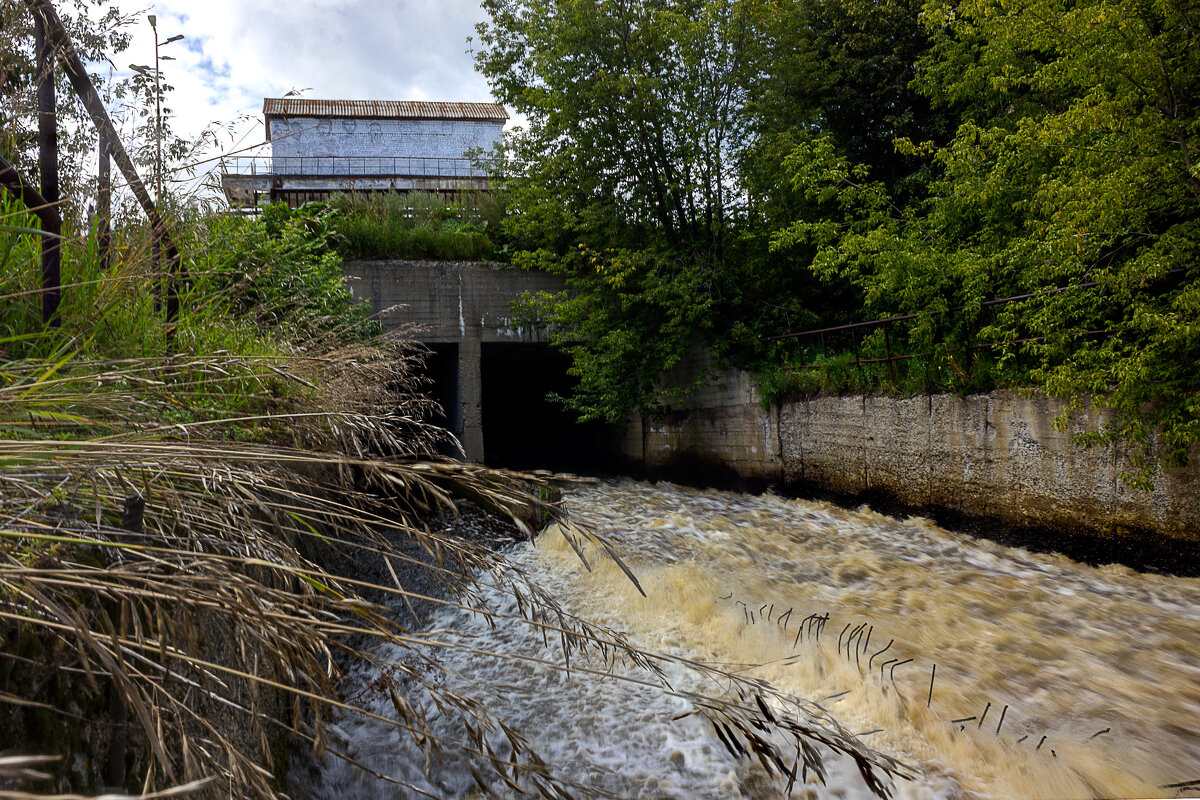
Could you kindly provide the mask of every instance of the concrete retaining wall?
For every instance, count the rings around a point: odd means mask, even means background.
[[[1070,442],[1073,432],[1096,429],[1107,419],[1104,412],[1091,412],[1074,430],[1060,431],[1052,424],[1064,405],[1044,396],[1010,392],[964,397],[941,395],[900,399],[858,396],[825,397],[789,402],[764,410],[751,379],[742,372],[711,370],[704,387],[660,421],[641,421],[626,438],[624,452],[652,473],[705,466],[728,470],[742,478],[782,484],[805,484],[848,495],[884,495],[908,506],[944,508],[971,515],[992,517],[1017,525],[1038,525],[1111,534],[1128,529],[1146,530],[1178,540],[1200,542],[1200,447],[1196,448],[1189,468],[1163,470],[1154,478],[1155,490],[1149,494],[1130,489],[1118,475],[1132,468],[1126,454],[1116,446],[1081,449]],[[700,361],[674,377],[686,381],[695,378],[704,365]]]

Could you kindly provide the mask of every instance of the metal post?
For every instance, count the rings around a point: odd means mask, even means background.
[[[180,256],[152,200],[116,132],[107,111],[71,42],[65,28],[49,0],[23,0],[36,19],[41,16],[46,26],[46,36],[77,94],[83,103],[97,128],[107,133],[110,154],[134,195],[165,243],[172,274],[180,272]]]
[[[152,14],[147,17],[153,30],[155,43],[155,65],[154,69],[155,85],[156,115],[155,135],[156,149],[155,174],[155,202],[161,205],[162,185],[161,108],[161,93],[160,70],[159,43],[157,37],[156,16]]]
[[[179,312],[179,303],[178,284],[175,278],[176,269],[172,267],[169,272],[167,279],[167,293],[166,318],[171,327],[174,331],[174,324],[178,318]],[[159,248],[158,241],[160,241],[156,235],[155,240],[155,247],[156,251],[155,260],[157,265],[158,257],[157,252]]]
[[[158,231],[152,228],[151,235],[151,280],[154,287],[155,305],[156,312],[161,312],[163,309],[162,294],[159,269],[160,259],[160,248],[159,244]]]
[[[38,77],[37,88],[39,163],[41,182],[41,193],[47,204],[57,207],[60,197],[58,169],[58,151],[54,60],[53,46],[46,34],[46,26],[43,17],[35,11],[34,20]],[[60,324],[58,313],[60,303],[61,223],[56,219],[44,219],[43,230],[48,234],[42,238],[42,300],[43,322],[53,328]]]
[[[885,355],[887,359],[889,378],[894,386],[896,382],[894,364],[891,352],[889,331],[890,323],[884,323],[883,329],[885,344]]]

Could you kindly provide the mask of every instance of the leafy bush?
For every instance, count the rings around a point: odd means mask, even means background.
[[[232,217],[210,217],[198,230],[194,249],[197,280],[193,292],[200,297],[211,297],[237,317],[252,316],[259,325],[285,328],[308,335],[337,330],[350,339],[361,338],[380,333],[379,323],[369,320],[370,307],[357,302],[345,287],[340,257],[331,246],[333,231],[330,220],[337,216],[323,204],[311,203],[293,211],[282,203],[268,206],[259,219]]]

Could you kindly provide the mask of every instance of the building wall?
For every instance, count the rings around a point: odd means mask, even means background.
[[[361,119],[274,118],[270,120],[272,151],[276,158],[332,156],[341,157],[399,156],[429,158],[462,158],[470,148],[489,150],[498,141],[503,129],[503,123],[497,122],[450,120],[383,120]]]

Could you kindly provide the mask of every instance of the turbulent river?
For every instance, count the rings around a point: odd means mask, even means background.
[[[786,781],[768,773],[753,759],[735,759],[692,705],[688,692],[720,694],[720,680],[686,666],[696,660],[819,704],[864,745],[910,766],[912,778],[888,781],[896,797],[1174,797],[1200,794],[1183,784],[1200,778],[1200,580],[1139,573],[1121,566],[1095,567],[949,532],[922,518],[900,519],[823,503],[626,482],[571,487],[564,498],[571,514],[605,535],[639,579],[645,598],[612,560],[590,550],[588,570],[559,530],[549,529],[532,545],[517,546],[508,557],[566,611],[623,632],[634,646],[675,657],[662,667],[674,692],[664,692],[633,665],[617,668],[624,679],[593,674],[586,654],[576,654],[565,672],[560,641],[521,624],[496,624],[460,609],[439,611],[433,623],[442,640],[463,645],[440,654],[447,688],[482,699],[487,709],[521,734],[554,771],[576,785],[627,798],[769,798],[786,796]],[[477,797],[469,767],[449,756],[437,765],[417,757],[407,736],[368,720],[339,721],[336,744],[376,771],[399,776],[410,788],[369,780],[357,769],[328,758],[308,792],[323,797]],[[792,797],[871,797],[852,759],[827,753],[825,783],[812,774],[799,778]],[[500,614],[518,612],[511,594],[481,589],[481,598]],[[356,678],[366,686],[375,678],[366,671]]]

